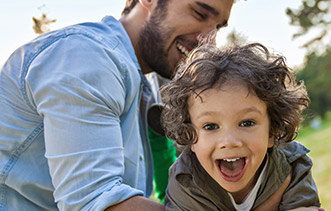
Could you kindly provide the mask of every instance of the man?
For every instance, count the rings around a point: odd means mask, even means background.
[[[2,68],[0,74],[0,210],[104,210],[163,210],[164,206],[143,196],[150,196],[152,188],[152,162],[150,148],[147,137],[146,110],[151,103],[151,90],[143,74],[154,71],[163,76],[169,78],[173,75],[177,63],[187,55],[197,44],[197,37],[227,25],[233,0],[141,0],[128,2],[119,21],[107,16],[99,23],[84,23],[42,35],[14,52]]]

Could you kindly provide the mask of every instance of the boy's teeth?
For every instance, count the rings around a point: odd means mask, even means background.
[[[231,159],[222,159],[228,162],[234,162],[240,159],[241,158],[235,158]]]
[[[188,57],[189,53],[185,48],[185,46],[184,48],[181,44],[177,43],[177,46],[178,48],[181,52],[182,53],[187,57]]]

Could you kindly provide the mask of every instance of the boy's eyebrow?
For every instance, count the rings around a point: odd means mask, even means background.
[[[208,111],[201,113],[195,118],[198,119],[199,119],[205,116],[214,116],[215,114],[215,112],[211,111]]]
[[[207,4],[197,1],[195,3],[199,6],[203,8],[211,13],[215,16],[218,16],[219,14],[219,13],[216,9],[212,7]]]
[[[257,108],[253,106],[251,107],[249,107],[239,111],[239,113],[245,113],[243,114],[253,112],[257,113],[261,115],[263,115],[263,113]],[[201,113],[196,117],[197,119],[201,118],[205,116],[214,116],[218,113],[214,111],[206,111],[202,113]]]
[[[241,112],[245,113],[254,112],[258,113],[262,115],[262,112],[258,109],[255,107],[249,107],[241,111]]]

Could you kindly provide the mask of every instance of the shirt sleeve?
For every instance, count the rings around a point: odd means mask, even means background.
[[[39,114],[43,117],[46,154],[45,155],[48,160],[50,176],[55,189],[54,196],[60,210],[102,210],[109,206],[120,202],[135,195],[143,195],[142,191],[123,184],[124,164],[124,151],[120,123],[120,116],[124,109],[126,89],[122,75],[111,51],[90,38],[79,35],[72,35],[61,39],[51,45],[41,53],[32,63],[26,78],[29,97],[32,104],[36,107]]]

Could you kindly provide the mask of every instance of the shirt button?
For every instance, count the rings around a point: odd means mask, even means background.
[[[140,160],[143,161],[144,160],[144,156],[142,155],[140,155]]]

